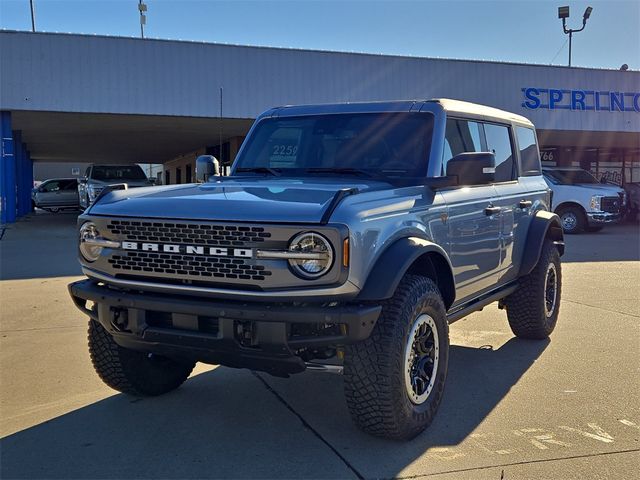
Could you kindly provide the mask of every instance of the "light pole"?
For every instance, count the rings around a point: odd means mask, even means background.
[[[139,0],[138,11],[139,9],[140,17],[140,24],[141,38],[145,39],[144,38],[144,26],[146,23],[146,18],[145,13],[147,10],[147,5],[142,1],[144,0]]]
[[[31,18],[32,32],[35,32],[35,15],[33,1],[34,0],[30,0],[30,6]]]
[[[584,30],[587,21],[590,16],[593,9],[592,7],[588,6],[585,11],[583,15],[583,21],[581,29],[567,29],[566,24],[566,20],[569,16],[569,6],[558,7],[558,18],[562,20],[563,31],[565,34],[569,34],[569,61],[568,66],[571,67],[572,41],[572,34]]]

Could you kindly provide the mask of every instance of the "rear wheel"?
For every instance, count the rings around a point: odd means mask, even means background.
[[[411,439],[429,426],[435,416],[443,395],[447,369],[449,347],[448,330],[444,303],[437,287],[431,279],[407,274],[400,283],[393,297],[384,303],[382,313],[370,337],[366,340],[347,347],[344,366],[345,392],[348,408],[356,424],[367,433],[394,439]]]
[[[587,224],[585,213],[580,207],[574,206],[568,206],[561,209],[557,212],[561,220],[563,231],[568,234],[575,234],[583,232]]]
[[[178,388],[188,378],[196,362],[180,362],[164,357],[128,349],[119,346],[108,332],[96,321],[90,319],[89,324],[88,338],[90,355],[94,368],[105,384],[118,391],[137,396],[157,396]]]
[[[539,260],[532,272],[519,280],[519,286],[516,291],[504,299],[509,323],[514,334],[520,338],[535,339],[543,339],[548,337],[555,328],[558,317],[560,304],[562,281],[560,257],[557,247],[549,240],[545,240]]]

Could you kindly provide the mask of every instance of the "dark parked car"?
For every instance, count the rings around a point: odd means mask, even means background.
[[[61,178],[59,179],[50,179],[43,182],[32,190],[32,206],[40,208],[56,213],[63,209],[79,209],[78,182],[77,178]]]

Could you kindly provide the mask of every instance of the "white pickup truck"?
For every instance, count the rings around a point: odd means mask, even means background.
[[[618,222],[622,216],[626,203],[626,195],[623,189],[614,185],[601,183],[588,171],[575,167],[543,167],[543,177],[553,192],[552,201],[552,210],[560,216],[564,232],[570,234],[579,233],[585,231],[599,231],[605,224]]]

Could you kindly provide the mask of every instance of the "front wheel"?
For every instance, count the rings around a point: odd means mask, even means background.
[[[118,391],[137,396],[157,396],[178,388],[189,376],[196,363],[187,361],[181,362],[147,353],[124,348],[118,345],[110,334],[96,321],[90,319],[89,324],[88,338],[90,355],[94,368],[105,384]]]
[[[535,339],[543,339],[548,337],[556,327],[560,305],[562,281],[560,257],[557,247],[549,240],[545,240],[538,262],[531,273],[521,278],[517,290],[504,299],[504,303],[506,307],[508,320],[513,333],[520,338]]]
[[[447,371],[449,348],[448,326],[445,307],[440,292],[432,279],[407,274],[400,283],[393,297],[384,303],[381,315],[368,339],[347,347],[344,367],[345,393],[348,407],[355,422],[365,432],[378,436],[397,439],[411,439],[429,426],[435,416],[442,398]]]
[[[571,234],[577,234],[583,232],[586,226],[586,217],[582,209],[576,206],[569,206],[558,211],[564,233]]]

